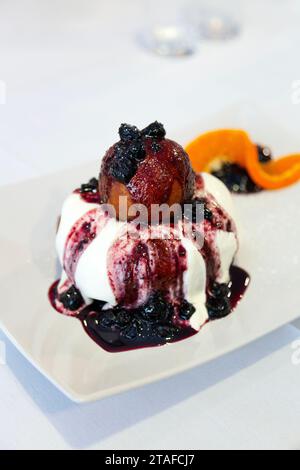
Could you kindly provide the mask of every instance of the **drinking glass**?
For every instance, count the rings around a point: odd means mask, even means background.
[[[200,38],[207,40],[217,40],[221,41],[231,39],[241,34],[244,5],[244,0],[195,0],[189,5],[187,17],[190,23],[198,32]]]
[[[139,38],[144,47],[160,55],[178,57],[189,55],[194,53],[197,47],[199,37],[195,27],[190,21],[186,14],[186,10],[187,0],[143,0],[144,4],[142,24],[143,28],[139,35]]]

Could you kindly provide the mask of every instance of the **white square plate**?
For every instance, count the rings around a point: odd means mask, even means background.
[[[113,354],[106,352],[96,345],[84,332],[78,321],[57,314],[48,303],[47,290],[57,276],[54,243],[56,219],[65,196],[75,187],[98,173],[99,163],[93,163],[83,167],[1,189],[0,194],[1,223],[0,234],[0,289],[1,301],[0,326],[18,349],[53,383],[72,400],[78,402],[88,402],[163,378],[211,360],[237,348],[297,318],[300,313],[300,244],[299,240],[300,200],[300,184],[282,191],[235,197],[243,230],[238,264],[250,273],[252,280],[245,297],[234,314],[225,319],[207,325],[199,334],[176,344]],[[260,115],[248,115],[232,109],[201,125],[193,124],[185,134],[172,136],[182,142],[203,130],[220,126],[235,126],[247,128],[256,140],[273,146],[276,153],[300,150],[300,139],[285,132]]]

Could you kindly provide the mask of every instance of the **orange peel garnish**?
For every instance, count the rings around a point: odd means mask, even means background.
[[[265,189],[272,190],[281,189],[289,186],[300,180],[300,154],[290,155],[270,162],[265,164],[261,164],[254,152],[248,152],[246,160],[246,168],[250,176],[256,184]]]
[[[194,170],[198,172],[210,172],[224,161],[237,164],[245,168],[252,179],[255,183],[265,189],[274,190],[283,188],[291,185],[300,180],[300,154],[294,154],[266,163],[261,163],[259,160],[257,147],[251,140],[246,131],[234,129],[220,129],[222,130],[211,131],[201,135],[189,144],[186,149],[191,161]]]
[[[248,147],[252,145],[247,133],[242,130],[223,129],[221,130],[211,131],[201,135],[189,144],[186,148],[186,150],[190,158],[193,168],[197,171],[209,171],[217,160],[225,160],[233,163],[237,163],[244,167],[245,163],[245,156],[248,151]]]

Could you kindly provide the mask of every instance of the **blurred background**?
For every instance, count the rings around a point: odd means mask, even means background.
[[[197,124],[232,104],[244,103],[248,106],[260,106],[280,122],[296,129],[299,123],[300,105],[292,97],[300,77],[299,51],[300,39],[300,0],[226,0],[220,1],[184,0],[0,0],[0,81],[5,93],[5,103],[0,104],[0,160],[1,166],[0,183],[8,183],[98,158],[115,139],[118,125],[124,121],[142,126],[155,119],[162,121],[170,134],[184,142],[199,131]]]

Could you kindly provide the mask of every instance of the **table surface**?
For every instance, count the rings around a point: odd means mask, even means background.
[[[135,38],[146,24],[147,4],[146,0],[76,1],[3,0],[0,5],[0,99],[5,83],[6,93],[5,103],[0,105],[0,185],[9,184],[95,159],[115,140],[117,125],[125,121],[141,126],[158,119],[165,123],[169,133],[178,135],[192,122],[197,122],[229,105],[242,101],[268,109],[282,125],[297,131],[300,109],[292,100],[293,83],[300,78],[299,50],[300,34],[300,3],[296,0],[239,1],[240,14],[244,23],[243,34],[237,39],[223,43],[200,43],[197,54],[181,59],[160,58],[143,50]],[[0,332],[0,340],[6,344],[7,364],[0,367],[0,449],[56,449],[217,448],[299,448],[300,412],[300,367],[293,364],[292,358],[300,333],[296,327],[290,325],[242,349],[209,364],[161,382],[89,405],[79,406],[70,402],[27,362]]]

